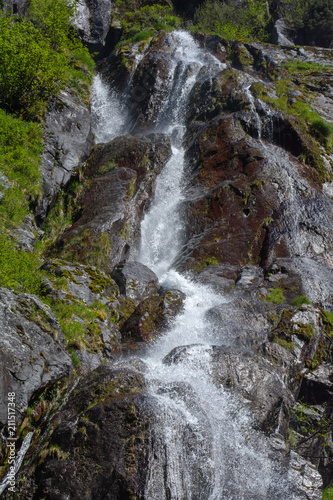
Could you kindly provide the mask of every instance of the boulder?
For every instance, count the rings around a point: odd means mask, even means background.
[[[294,42],[293,40],[297,34],[291,28],[287,26],[286,22],[282,19],[279,19],[275,22],[272,34],[272,42],[278,45],[285,46],[294,46]]]
[[[159,288],[159,284],[158,279],[154,272],[152,271],[146,266],[138,262],[128,261],[120,264],[113,269],[111,276],[115,281],[119,287],[120,293],[133,300],[136,307],[143,300],[150,298],[153,295],[157,295]]]
[[[145,403],[146,398],[144,394],[145,386],[141,373],[128,369],[116,369],[104,366],[82,377],[64,405],[53,418],[52,427],[45,429],[39,456],[32,456],[28,469],[22,471],[22,475],[17,477],[17,494],[29,500],[42,495],[51,498],[73,498],[120,499],[143,498],[145,484],[148,467],[148,458],[150,423],[150,412]]]
[[[255,424],[270,434],[277,430],[284,435],[288,427],[288,422],[290,407],[294,400],[292,395],[283,382],[280,374],[274,365],[262,358],[257,357],[247,350],[238,348],[222,346],[213,346],[209,352],[210,356],[210,371],[213,381],[217,386],[222,385],[243,396],[245,403],[249,405],[255,417]],[[164,360],[165,364],[178,364],[186,361],[187,357],[191,355],[191,346],[183,346],[173,349]]]

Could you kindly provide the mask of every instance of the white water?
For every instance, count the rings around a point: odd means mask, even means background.
[[[95,135],[96,143],[103,143],[111,141],[114,138],[123,134],[124,126],[126,119],[126,115],[125,108],[122,104],[120,99],[116,92],[110,89],[106,83],[102,79],[98,73],[94,78],[92,89],[91,105],[92,119],[92,130]]]
[[[20,468],[26,453],[28,450],[34,433],[32,432],[28,432],[23,441],[20,449],[17,453],[15,460],[14,467],[14,478]],[[13,478],[8,475],[7,475],[0,484],[0,495],[2,494],[10,483],[12,479]]]

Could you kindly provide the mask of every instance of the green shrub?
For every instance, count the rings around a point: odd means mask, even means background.
[[[324,488],[322,495],[322,500],[333,500],[333,487],[329,487],[325,489]]]
[[[36,200],[41,194],[42,190],[39,166],[43,147],[43,133],[42,129],[38,124],[25,122],[21,119],[13,117],[0,109],[0,172],[6,176],[10,184],[9,188],[5,186],[1,189],[3,193],[3,198],[0,207],[0,224],[7,225],[10,223],[16,225],[22,221],[29,211],[29,202]]]
[[[67,48],[69,39],[73,38],[74,33],[72,25],[74,18],[74,14],[75,0],[30,0],[29,5],[29,17],[33,23],[41,32],[44,38],[49,40],[52,48],[56,50],[63,48]]]
[[[122,38],[118,45],[123,45],[140,41],[152,37],[156,31],[165,30],[169,31],[175,29],[181,25],[182,23],[181,19],[173,14],[173,10],[171,6],[154,5],[150,5],[139,8],[137,2],[132,2],[133,6],[132,10],[125,2],[118,1],[117,4],[121,24],[123,31]]]
[[[23,292],[39,294],[41,289],[42,281],[42,274],[38,271],[39,265],[39,260],[36,255],[17,249],[6,233],[5,234],[0,235],[0,286],[11,289],[18,292]]]
[[[230,40],[252,38],[256,38],[262,40],[267,40],[268,34],[266,27],[269,20],[266,4],[263,0],[248,0],[241,6],[233,4],[224,3],[220,3],[213,0],[206,0],[196,11],[195,21],[197,22],[196,29],[211,34],[218,34],[223,37]]]
[[[65,55],[52,50],[49,39],[43,37],[40,30],[35,27],[30,20],[13,21],[9,16],[0,15],[0,107],[11,112],[15,112],[29,115],[33,107],[55,95],[64,87],[66,76],[67,59]]]

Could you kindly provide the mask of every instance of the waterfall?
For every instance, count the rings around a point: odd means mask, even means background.
[[[94,78],[92,89],[91,105],[92,119],[92,129],[97,143],[108,142],[123,133],[124,125],[126,121],[126,116],[125,107],[123,106],[119,97],[114,90],[111,90],[98,73]]]
[[[165,82],[166,97],[162,103],[153,131],[169,134],[172,145],[172,156],[157,180],[154,199],[141,224],[141,242],[139,260],[155,272],[164,288],[182,290],[185,296],[183,311],[175,318],[169,329],[152,343],[141,357],[146,366],[145,376],[149,401],[153,411],[148,467],[144,498],[148,500],[281,500],[295,498],[292,487],[294,472],[284,468],[276,458],[278,448],[282,463],[287,452],[284,442],[277,434],[270,439],[254,428],[252,415],[246,406],[246,401],[214,381],[213,353],[216,345],[229,345],[229,339],[224,338],[217,325],[209,322],[210,309],[232,300],[221,295],[205,284],[199,283],[189,276],[178,272],[175,266],[184,242],[184,222],[181,215],[181,206],[184,200],[185,176],[185,154],[182,146],[185,130],[185,115],[190,92],[199,78],[212,78],[226,67],[205,50],[201,49],[188,33],[180,31],[168,34],[167,49],[169,56],[169,77]],[[108,140],[124,132],[126,118],[118,97],[107,89],[98,76],[94,81],[93,108],[100,119],[93,124],[97,141]],[[256,119],[260,121],[249,87],[244,87]],[[259,124],[259,140],[262,134]]]
[[[206,77],[212,76],[223,69],[223,65],[199,48],[190,35],[183,32],[177,32],[170,35],[170,44],[173,49],[168,96],[161,108],[156,128],[170,135],[172,143],[172,156],[158,180],[153,203],[141,226],[142,234],[140,260],[156,273],[164,287],[181,289],[186,295],[183,312],[176,318],[172,327],[151,346],[144,360],[148,366],[146,377],[150,398],[154,406],[155,421],[152,431],[149,466],[145,497],[150,500],[222,500],[274,500],[290,498],[288,481],[282,476],[269,456],[271,450],[264,437],[252,429],[251,415],[244,410],[241,401],[221,387],[217,387],[212,381],[211,354],[213,345],[224,343],[218,332],[209,322],[205,313],[227,300],[206,285],[200,284],[177,272],[173,267],[182,245],[183,225],[179,209],[183,199],[184,169],[184,152],[181,146],[186,106],[191,89],[204,65]]]

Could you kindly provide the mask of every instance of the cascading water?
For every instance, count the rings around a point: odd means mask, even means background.
[[[160,112],[155,124],[155,131],[169,134],[172,144],[172,157],[157,180],[154,200],[141,225],[141,246],[139,260],[156,273],[163,287],[182,290],[186,296],[182,312],[166,332],[150,345],[143,359],[147,368],[145,374],[149,396],[155,417],[152,425],[145,498],[151,500],[283,500],[294,498],[291,485],[294,479],[288,469],[281,469],[272,457],[272,446],[279,449],[283,456],[286,451],[283,441],[274,435],[274,443],[253,428],[251,415],[245,402],[214,382],[213,363],[214,346],[228,344],[230,339],[222,338],[218,326],[209,323],[207,314],[211,309],[229,301],[211,288],[176,271],[175,266],[184,242],[184,233],[180,207],[184,199],[185,175],[184,151],[182,145],[185,129],[186,106],[193,86],[199,78],[211,78],[226,67],[199,47],[187,32],[174,32],[168,35],[166,51],[169,55],[169,77],[165,82],[166,97],[160,106]],[[94,128],[97,141],[106,141],[125,132],[126,116],[116,95],[108,92],[98,76],[94,81],[93,108],[96,118]],[[247,92],[254,110],[253,98],[247,86]]]
[[[144,497],[150,500],[193,500],[197,499],[208,500],[265,500],[289,498],[288,482],[282,478],[269,457],[270,450],[263,437],[251,429],[251,418],[240,406],[240,402],[221,387],[214,385],[211,374],[211,345],[224,343],[205,316],[208,311],[226,300],[207,286],[191,280],[173,269],[174,262],[181,249],[182,239],[182,224],[179,208],[183,198],[184,153],[178,132],[184,130],[183,118],[191,89],[204,65],[207,78],[224,68],[214,58],[199,48],[188,33],[178,32],[170,35],[170,45],[174,48],[169,83],[169,95],[162,107],[156,127],[170,135],[173,145],[173,154],[157,182],[154,202],[142,223],[142,233],[140,261],[155,271],[164,287],[181,289],[186,295],[183,312],[178,316],[169,330],[153,344],[144,359],[149,368],[146,377],[151,399],[154,403],[155,423],[152,433],[148,477]]]
[[[92,128],[97,143],[102,143],[110,141],[123,133],[124,126],[126,119],[125,107],[124,107],[115,91],[110,90],[99,74],[96,74],[92,87],[91,110],[92,108]]]

